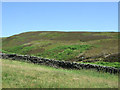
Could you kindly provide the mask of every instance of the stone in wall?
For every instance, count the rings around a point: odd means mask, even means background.
[[[53,60],[49,59],[42,58],[33,56],[25,55],[10,54],[1,54],[1,57],[4,59],[6,59],[19,60],[31,62],[35,64],[42,64],[58,68],[58,67],[70,69],[80,69],[78,70],[83,69],[93,69],[98,71],[107,72],[112,74],[113,73],[114,74],[119,73],[120,75],[120,67],[119,69],[111,67],[103,66],[96,65],[90,64],[84,64],[72,62],[66,61]]]

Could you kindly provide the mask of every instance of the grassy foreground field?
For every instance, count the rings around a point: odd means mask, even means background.
[[[6,60],[1,59],[0,62],[2,61],[2,88],[117,88],[118,86],[118,76],[116,75],[112,75],[108,73],[100,73],[95,71],[89,70],[76,70],[58,69],[46,66],[33,64],[31,63],[22,62],[18,61]]]

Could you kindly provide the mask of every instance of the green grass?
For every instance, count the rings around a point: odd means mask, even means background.
[[[10,52],[3,50],[1,50],[0,48],[0,52],[8,54]]]
[[[48,58],[60,60],[70,60],[77,56],[80,52],[81,53],[86,50],[90,49],[91,46],[89,45],[63,45],[65,46],[61,46],[57,47],[47,50],[44,52],[37,55],[38,56]]]
[[[91,64],[95,64],[103,66],[108,66],[118,68],[120,68],[120,63],[118,62],[109,62],[97,61],[99,62],[89,63]],[[86,64],[89,64],[87,61]]]
[[[46,66],[33,64],[31,63],[22,62],[18,61],[6,60],[1,59],[0,61],[2,61],[2,87],[5,88],[117,88],[118,86],[118,76],[113,74],[112,75],[108,73],[100,73],[95,71],[89,70],[76,70],[58,69]]]
[[[28,53],[33,47],[32,46],[28,46],[24,47],[24,45],[21,45],[17,46],[9,48],[10,47],[6,48],[7,49],[2,51],[8,53],[12,53],[23,54],[24,55]]]
[[[35,32],[27,32],[16,35],[10,36],[12,37],[7,37],[2,39],[2,46],[3,52],[8,53],[25,54],[37,56],[53,59],[62,60],[73,61],[77,61],[80,59],[78,59],[82,52],[83,54],[84,52],[84,57],[90,57],[103,54],[107,54],[114,53],[118,52],[118,38],[116,38],[118,35],[118,33],[106,32],[51,32],[46,32],[39,31]],[[82,47],[79,47],[80,46]],[[115,61],[116,63],[116,60]]]

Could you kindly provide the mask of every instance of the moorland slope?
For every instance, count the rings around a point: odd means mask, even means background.
[[[32,55],[38,56],[46,58],[61,60],[75,61],[79,62],[80,61],[86,60],[88,59],[92,61],[93,60],[103,60],[103,57],[101,56],[111,54],[118,53],[118,38],[119,40],[118,33],[116,32],[65,32],[47,31],[37,31],[35,32],[28,32],[22,33],[8,37],[2,39],[2,52],[7,53],[12,53]],[[114,62],[117,62],[117,59],[115,59]],[[90,58],[91,57],[93,58]]]

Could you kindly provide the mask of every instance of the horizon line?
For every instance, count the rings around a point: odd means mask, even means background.
[[[30,32],[94,32],[92,33],[97,32],[120,32],[119,30],[115,31],[88,31],[90,30],[86,31],[79,31],[75,30],[77,31],[73,30],[75,31],[69,30],[35,30],[37,31],[34,30],[30,31],[32,30],[28,31],[17,33],[12,35],[6,36],[2,36],[1,34],[0,38],[13,36],[19,34]]]

